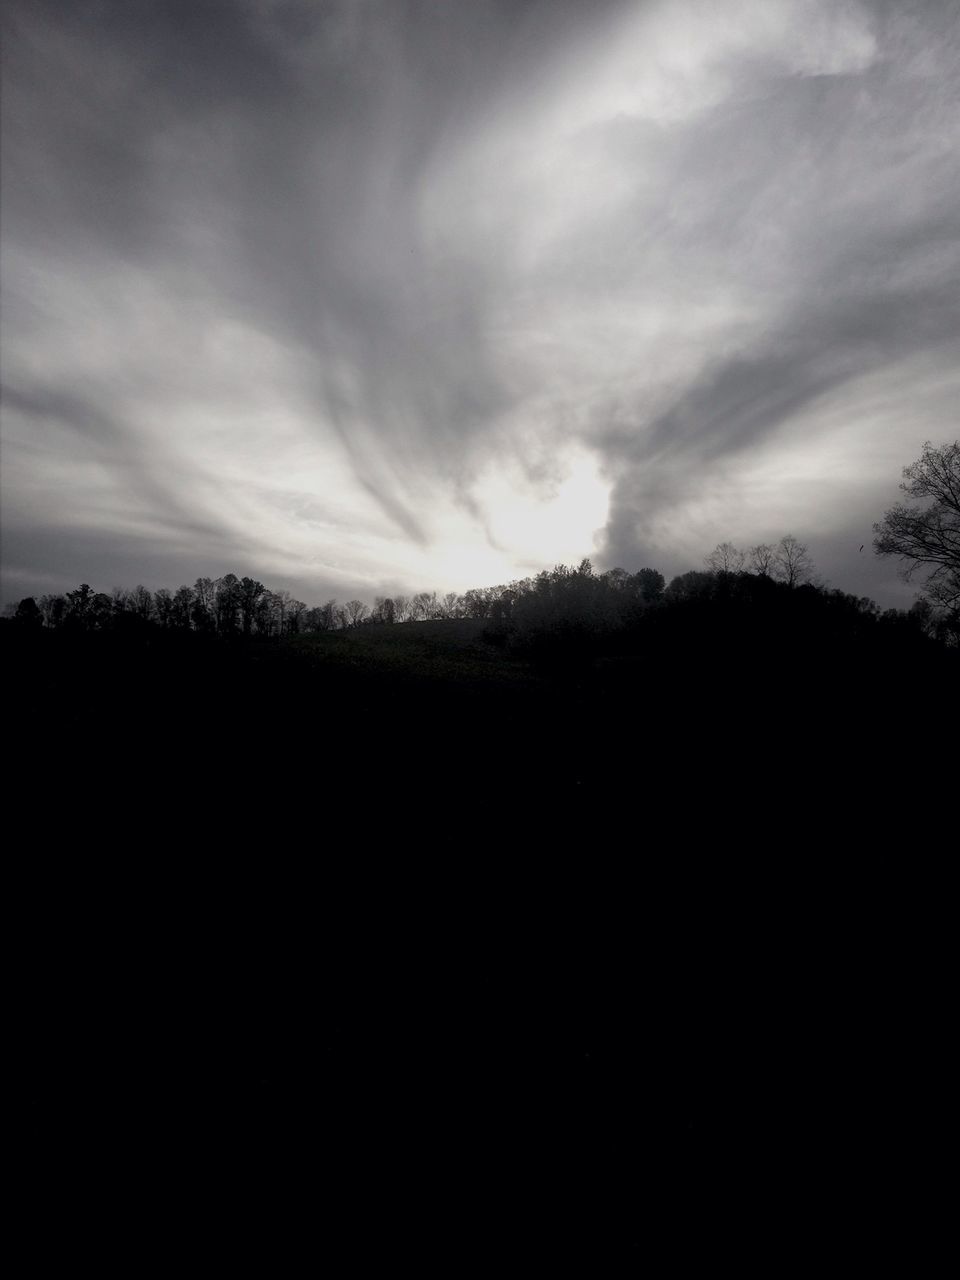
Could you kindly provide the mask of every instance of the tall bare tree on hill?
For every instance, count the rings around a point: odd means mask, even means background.
[[[875,526],[874,550],[878,555],[899,557],[904,563],[903,577],[910,581],[916,572],[926,571],[925,592],[935,606],[954,640],[960,639],[960,440],[937,447],[926,441],[919,460],[904,468],[901,489],[911,501],[910,505],[898,501]]]

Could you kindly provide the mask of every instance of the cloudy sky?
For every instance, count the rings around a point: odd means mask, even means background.
[[[5,0],[2,111],[2,541],[5,600],[78,584],[174,586],[206,574],[251,573],[306,600],[494,584],[589,555],[599,567],[659,567],[667,576],[698,565],[716,543],[802,538],[829,583],[891,604],[911,602],[892,565],[870,555],[871,533],[924,440],[956,439],[960,381],[960,13],[953,0]]]

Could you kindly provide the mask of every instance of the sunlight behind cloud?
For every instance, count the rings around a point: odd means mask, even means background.
[[[848,571],[864,579],[863,524],[895,494],[900,470],[922,441],[952,431],[956,412],[933,383],[955,361],[957,244],[955,131],[960,33],[948,0],[906,7],[870,0],[606,0],[576,3],[397,5],[388,0],[242,0],[231,17],[221,7],[150,4],[151,38],[119,0],[98,3],[96,23],[51,0],[10,0],[4,148],[4,566],[22,583],[56,560],[68,586],[74,565],[136,563],[145,581],[247,570],[308,596],[457,589],[521,577],[562,561],[683,570],[721,539],[834,533],[857,554]]]
[[[592,552],[596,536],[607,519],[610,485],[601,477],[595,458],[584,449],[572,447],[564,454],[558,468],[561,478],[547,494],[532,488],[517,468],[499,466],[489,471],[477,484],[474,492],[489,516],[492,539],[518,564],[535,564],[545,567],[556,562],[575,562]]]

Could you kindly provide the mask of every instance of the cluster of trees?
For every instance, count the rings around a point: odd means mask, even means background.
[[[467,618],[484,621],[490,638],[601,634],[623,628],[652,607],[717,596],[718,588],[729,599],[734,581],[749,578],[788,589],[816,586],[815,569],[806,546],[789,533],[775,544],[760,543],[744,551],[724,541],[705,558],[706,570],[681,574],[667,585],[658,570],[643,568],[633,574],[619,567],[598,574],[586,558],[575,567],[560,565],[523,580],[457,593],[423,592],[410,596],[377,597],[372,608],[358,599],[309,607],[286,591],[272,591],[252,577],[199,578],[194,585],[151,592],[142,585],[105,594],[84,584],[70,593],[23,599],[12,610],[17,622],[26,626],[98,630],[150,623],[165,629],[231,636],[279,637],[409,621]],[[875,528],[877,554],[898,556],[907,563],[906,578],[923,568],[927,571],[926,594],[910,612],[927,632],[955,644],[960,640],[960,441],[937,448],[925,443],[922,458],[904,470],[903,490],[915,502],[928,502],[925,507],[897,504]],[[854,601],[861,615],[881,616],[873,601]],[[904,616],[893,609],[883,616]]]
[[[630,627],[649,611],[696,601],[740,598],[750,591],[747,580],[785,590],[810,585],[815,572],[806,548],[789,534],[775,546],[760,545],[744,552],[724,542],[706,557],[706,569],[678,575],[668,585],[660,572],[646,566],[633,574],[619,567],[598,573],[588,558],[573,567],[562,564],[522,580],[456,593],[423,592],[410,596],[377,597],[372,609],[359,599],[310,607],[285,591],[271,591],[256,579],[229,574],[219,579],[201,578],[192,586],[150,591],[140,584],[132,590],[115,589],[109,594],[94,591],[87,583],[68,593],[21,600],[12,614],[19,625],[56,629],[99,631],[148,626],[227,637],[237,636],[273,638],[424,620],[472,619],[484,622],[487,638],[520,642],[598,637]],[[914,618],[932,627],[932,609],[917,605]],[[870,600],[855,602],[862,613],[880,617],[880,609]]]
[[[920,630],[930,636],[947,639],[940,616],[927,600],[920,598],[908,612],[896,609],[883,610],[872,600],[818,584],[815,569],[806,547],[790,534],[774,546],[757,546],[744,553],[729,543],[721,544],[705,558],[706,568],[677,575],[667,584],[660,573],[647,567],[632,575],[619,568],[597,574],[587,559],[574,569],[562,565],[523,581],[495,589],[498,603],[487,637],[510,637],[522,644],[589,639],[631,630],[637,623],[652,616],[665,621],[685,610],[708,608],[713,615],[759,606],[769,618],[790,616],[794,627],[801,617],[816,615],[826,627],[831,616],[851,635],[874,623]]]
[[[219,579],[201,578],[172,592],[164,587],[152,592],[141,584],[130,590],[116,588],[110,593],[96,592],[86,583],[71,592],[24,598],[10,611],[18,623],[54,629],[107,630],[148,623],[168,629],[232,636],[276,637],[412,621],[469,618],[498,624],[523,621],[530,614],[543,612],[580,618],[610,614],[610,602],[637,599],[649,602],[663,594],[663,576],[649,568],[631,576],[619,568],[598,576],[586,559],[576,570],[561,566],[526,580],[456,593],[421,592],[413,595],[377,596],[372,608],[357,598],[341,604],[333,599],[312,608],[286,591],[271,591],[256,579],[228,574]]]
[[[16,621],[28,625],[85,630],[113,630],[136,624],[153,624],[167,629],[223,635],[283,636],[307,630],[320,631],[348,625],[367,609],[359,600],[340,606],[333,600],[312,609],[286,591],[272,591],[253,578],[230,574],[218,579],[198,578],[193,587],[182,585],[175,592],[163,587],[153,593],[141,584],[130,590],[116,588],[110,593],[96,592],[86,583],[74,591],[21,600],[13,612]]]
[[[776,545],[760,543],[744,551],[728,542],[721,543],[704,560],[710,570],[720,573],[737,573],[748,571],[783,582],[790,587],[814,581],[814,567],[806,546],[798,541],[792,534],[787,534]]]

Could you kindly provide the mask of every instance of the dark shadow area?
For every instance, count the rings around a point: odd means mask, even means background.
[[[211,1219],[277,1263],[306,1220],[323,1233],[323,1256],[368,1260],[567,1262],[621,1271],[657,1260],[675,1271],[735,1252],[764,1266],[797,1256],[836,1218],[875,1231],[919,1194],[937,1202],[927,1160],[946,1081],[946,873],[954,839],[958,655],[903,615],[881,617],[866,601],[746,575],[702,574],[595,627],[585,615],[447,619],[260,638],[126,621],[114,628],[47,627],[28,617],[3,624],[7,740],[13,756],[6,803],[24,935],[17,979],[33,991],[35,1070],[64,1155],[63,1178],[95,1178],[102,1164],[144,1168],[125,1213],[159,1196],[182,1221]],[[805,1241],[789,1235],[798,1214],[814,1223]]]

